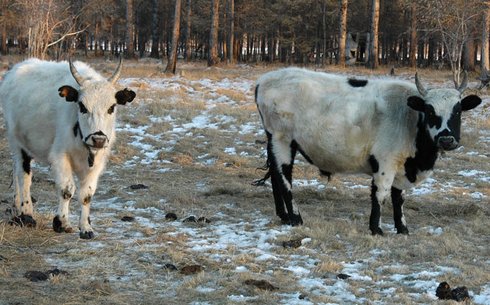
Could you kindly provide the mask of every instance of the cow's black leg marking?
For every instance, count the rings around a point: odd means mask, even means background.
[[[291,185],[292,175],[292,166],[293,160],[289,160],[289,164],[280,164],[273,152],[272,135],[266,131],[268,142],[267,147],[268,163],[270,167],[271,180],[276,208],[276,213],[281,219],[283,223],[293,225],[303,224],[303,222],[299,212],[295,211],[293,206],[291,190],[284,180],[284,177]],[[296,148],[294,148],[294,155],[296,152]],[[293,152],[293,147],[290,148]]]
[[[283,222],[288,222],[289,220],[285,210],[284,202],[282,196],[280,192],[280,181],[281,177],[276,164],[275,157],[273,152],[272,135],[266,131],[267,139],[267,155],[270,175],[271,177],[271,181],[276,210],[276,215],[280,217]]]
[[[374,178],[372,182],[371,193],[371,203],[372,201],[371,207],[370,222],[369,227],[372,233],[372,235],[383,235],[383,232],[379,226],[381,208],[376,196],[377,188],[378,187],[374,184]]]
[[[298,225],[303,223],[300,213],[293,208],[292,187],[292,174],[294,161],[296,154],[298,150],[298,145],[296,141],[292,141],[290,145],[290,159],[289,164],[282,164],[282,172],[285,177],[289,183],[289,186],[285,185],[285,181],[281,180],[283,189],[284,199],[288,213],[289,219],[289,223],[294,226],[294,225]]]
[[[24,172],[28,175],[30,175],[31,171],[31,166],[30,166],[32,159],[32,157],[27,154],[22,148],[21,150],[22,160],[22,164]]]
[[[392,200],[394,217],[395,227],[397,230],[397,234],[403,234],[408,235],[409,233],[408,228],[407,228],[404,220],[404,216],[402,206],[403,208],[404,199],[402,195],[402,190],[400,190],[392,186],[391,191],[391,196]]]

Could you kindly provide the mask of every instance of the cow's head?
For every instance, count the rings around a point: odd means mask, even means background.
[[[72,75],[80,87],[78,90],[68,85],[63,86],[59,88],[59,95],[65,98],[67,102],[76,103],[78,120],[74,128],[74,132],[75,136],[79,136],[90,151],[95,152],[100,149],[107,147],[115,135],[115,127],[116,105],[124,105],[132,101],[136,95],[133,91],[127,89],[116,91],[114,85],[120,74],[122,66],[122,59],[116,70],[112,76],[106,80],[95,80],[88,78],[84,78],[77,70],[70,59],[69,64],[70,70]]]
[[[416,73],[415,78],[416,86],[421,96],[410,96],[408,99],[408,106],[417,111],[421,112],[423,115],[425,127],[438,148],[445,150],[452,150],[458,147],[460,138],[461,116],[461,112],[473,109],[481,103],[481,99],[475,95],[469,95],[461,99],[461,94],[466,87],[467,79],[466,74],[461,86],[457,89],[436,89],[426,90],[420,82]]]

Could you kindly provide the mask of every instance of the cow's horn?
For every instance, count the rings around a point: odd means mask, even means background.
[[[117,66],[116,70],[112,76],[108,78],[108,81],[112,83],[113,85],[116,82],[120,75],[122,68],[122,56],[120,56],[118,68]]]
[[[468,82],[468,75],[467,71],[464,71],[463,78],[463,79],[460,85],[457,90],[461,93],[463,93],[467,86]]]
[[[418,77],[418,73],[416,71],[415,78],[415,83],[417,88],[419,92],[422,96],[426,96],[427,92],[427,91],[424,87],[420,82]]]
[[[71,60],[71,57],[69,60],[69,65],[71,73],[74,78],[79,85],[81,86],[82,84],[85,80],[79,73],[76,69]]]

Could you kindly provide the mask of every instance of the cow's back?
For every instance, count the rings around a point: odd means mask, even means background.
[[[257,104],[262,117],[265,129],[295,141],[320,169],[332,172],[369,172],[371,169],[367,161],[372,153],[387,150],[392,151],[398,147],[404,151],[413,151],[413,141],[408,141],[415,130],[416,114],[406,106],[408,96],[416,94],[416,88],[412,85],[401,81],[381,80],[370,80],[366,82],[349,80],[347,77],[295,68],[288,68],[264,74],[257,82]]]

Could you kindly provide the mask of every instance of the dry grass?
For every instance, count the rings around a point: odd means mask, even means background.
[[[294,196],[302,211],[306,225],[290,229],[280,226],[275,214],[270,187],[252,187],[251,182],[265,173],[256,169],[265,163],[263,137],[229,128],[249,123],[259,125],[252,92],[224,88],[215,90],[200,82],[204,78],[217,82],[224,79],[249,79],[251,84],[259,74],[274,67],[221,67],[209,69],[203,64],[183,64],[178,67],[178,77],[162,74],[156,61],[126,62],[123,76],[136,79],[130,85],[139,92],[134,104],[118,109],[119,126],[147,127],[141,143],[151,147],[148,152],[132,144],[136,139],[132,131],[120,131],[107,173],[101,177],[92,210],[92,218],[97,235],[94,241],[80,241],[77,234],[57,234],[51,231],[51,222],[56,206],[55,188],[48,173],[36,171],[32,194],[38,199],[36,218],[39,226],[31,230],[8,225],[6,215],[0,221],[0,304],[36,303],[41,304],[189,304],[195,302],[218,304],[281,304],[287,295],[298,295],[314,304],[340,301],[335,296],[301,286],[300,279],[316,278],[328,286],[340,285],[337,276],[347,263],[358,263],[363,276],[369,276],[373,281],[347,280],[349,293],[366,300],[362,304],[421,304],[434,302],[425,292],[404,283],[416,272],[437,270],[440,265],[448,270],[426,280],[447,281],[456,286],[465,285],[475,293],[490,282],[488,242],[490,208],[487,201],[473,199],[468,192],[479,192],[490,197],[489,183],[470,177],[457,176],[459,171],[474,169],[490,173],[488,154],[489,143],[480,141],[490,130],[488,110],[482,110],[484,116],[466,116],[463,134],[464,149],[452,152],[438,161],[433,188],[440,190],[426,195],[407,195],[406,214],[411,236],[397,236],[392,230],[392,208],[388,205],[383,207],[382,218],[386,224],[384,238],[369,235],[369,188],[350,188],[354,185],[370,186],[367,176],[336,176],[329,182],[304,161],[295,166],[294,179],[317,179],[327,187],[323,191],[313,187],[295,187]],[[0,212],[11,205],[11,166],[4,127],[0,125],[0,165],[3,173],[0,177]],[[214,121],[220,128],[191,128],[182,134],[172,131],[173,127],[189,123],[196,117],[205,113],[213,117],[230,116],[232,121]],[[46,282],[29,282],[23,275],[30,270],[46,271],[55,267],[68,271],[68,275],[59,275]],[[266,253],[275,257],[258,259],[262,254],[258,234],[272,230],[284,230],[277,239],[266,240],[273,248]],[[279,289],[270,292],[244,283],[249,279],[266,281]],[[175,88],[153,87],[152,81],[163,77],[166,81],[181,84]],[[425,71],[421,74],[425,80],[437,81],[448,73]],[[374,73],[358,68],[339,70],[328,67],[334,72],[366,75]],[[283,248],[282,242],[300,238],[305,240],[300,248]],[[188,265],[200,265],[204,271],[186,275],[178,271]],[[205,100],[225,97],[234,103],[220,103],[209,109]],[[210,223],[181,222],[190,215],[210,219]],[[297,264],[311,272],[300,277],[288,268]],[[158,151],[156,162],[140,164],[153,149]],[[238,238],[255,235],[256,242],[244,247]],[[115,62],[96,62],[109,75]],[[217,239],[231,232],[236,233],[237,240],[224,242]],[[165,215],[171,212],[179,216],[177,221],[166,220]],[[401,283],[391,280],[392,275],[407,275]],[[128,186],[140,183],[148,189],[133,190]],[[78,220],[79,203],[73,202],[72,210]],[[247,297],[243,302],[230,300],[229,295]],[[123,215],[136,217],[134,222],[122,222]],[[414,71],[397,69],[397,74],[413,75]],[[236,148],[236,155],[224,151],[228,147]],[[382,289],[393,289],[389,298]],[[431,232],[438,227],[442,228],[440,235]],[[167,264],[175,265],[177,272],[167,268]],[[153,120],[169,116],[173,120]],[[380,69],[376,74],[388,73]]]

